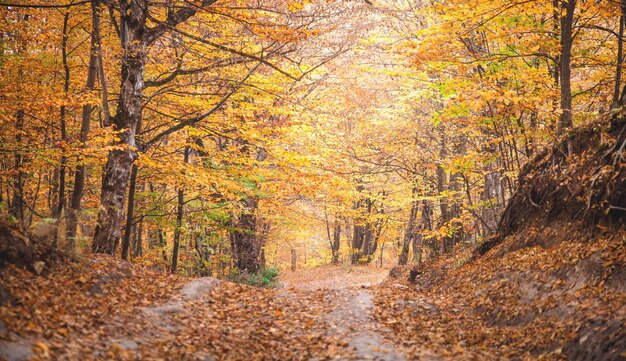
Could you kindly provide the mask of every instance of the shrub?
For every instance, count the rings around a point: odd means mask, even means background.
[[[279,285],[278,279],[279,271],[275,268],[270,267],[265,269],[254,274],[243,274],[237,275],[234,279],[235,282],[237,282],[253,286],[260,287],[273,288]]]

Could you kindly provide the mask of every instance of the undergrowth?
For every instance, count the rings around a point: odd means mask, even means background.
[[[246,284],[251,286],[269,288],[277,288],[280,284],[278,281],[279,272],[277,268],[269,267],[258,272],[253,274],[249,274],[245,273],[239,274],[233,277],[233,281],[239,283]]]

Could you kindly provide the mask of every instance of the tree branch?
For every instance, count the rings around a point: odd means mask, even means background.
[[[260,62],[252,68],[240,82],[211,109],[195,117],[184,120],[177,124],[163,131],[145,143],[144,143],[143,151],[158,141],[168,135],[199,122],[211,115],[220,109],[241,87],[245,82],[258,68],[262,64]]]
[[[80,1],[75,3],[63,4],[56,5],[36,4],[20,4],[12,3],[0,2],[0,6],[6,7],[27,8],[67,8],[75,6],[83,5],[84,4],[91,3],[91,0],[83,0],[85,1]]]

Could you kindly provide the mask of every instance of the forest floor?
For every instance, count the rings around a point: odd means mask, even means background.
[[[624,267],[626,234],[610,234],[594,243],[574,243],[557,247],[532,247],[469,262],[467,251],[458,252],[453,261],[425,263],[415,285],[406,281],[407,268],[394,271],[400,278],[386,278],[389,269],[376,267],[326,266],[285,274],[280,278],[284,286],[272,289],[259,288],[207,278],[188,278],[128,263],[108,256],[93,256],[79,262],[53,267],[48,273],[38,276],[11,266],[0,271],[0,360],[290,360],[486,360],[529,359],[620,360],[626,358]]]
[[[40,276],[12,267],[0,271],[2,302],[0,309],[0,359],[17,360],[75,359],[88,360],[116,359],[121,360],[250,360],[265,359],[288,360],[294,359],[309,360],[340,359],[365,360],[406,360],[405,356],[388,340],[390,335],[373,320],[374,294],[371,288],[382,281],[388,273],[388,268],[368,267],[328,266],[285,274],[282,280],[285,284],[275,289],[264,289],[207,278],[194,279],[171,275],[104,256],[95,256],[76,263],[55,267],[47,274]]]

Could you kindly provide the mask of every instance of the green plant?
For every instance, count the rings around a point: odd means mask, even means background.
[[[269,267],[254,274],[240,274],[234,277],[234,281],[245,284],[258,287],[273,288],[279,286],[278,277],[280,272],[275,268]]]

